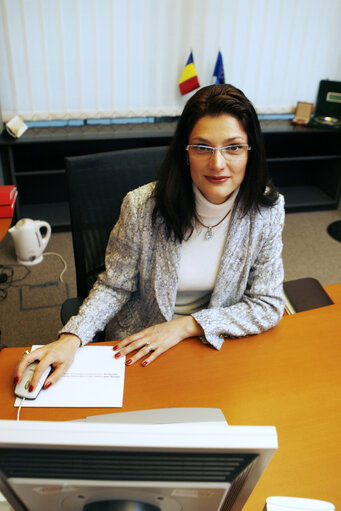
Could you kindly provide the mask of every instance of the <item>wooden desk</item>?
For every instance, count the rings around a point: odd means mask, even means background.
[[[7,232],[11,224],[12,220],[12,218],[0,218],[0,243],[2,239],[3,239]]]
[[[183,342],[146,368],[137,365],[127,367],[123,409],[38,409],[22,408],[21,420],[65,420],[116,411],[124,411],[168,407],[217,407],[222,409],[228,422],[233,425],[276,425],[280,447],[245,507],[243,511],[262,511],[266,498],[271,495],[286,495],[320,499],[333,502],[337,509],[341,508],[341,486],[339,481],[341,452],[341,419],[340,332],[341,302],[330,306],[285,317],[275,328],[260,335],[226,342],[219,352],[193,339]],[[17,411],[13,406],[14,400],[12,382],[14,367],[25,348],[7,348],[0,353],[0,419],[15,419]]]

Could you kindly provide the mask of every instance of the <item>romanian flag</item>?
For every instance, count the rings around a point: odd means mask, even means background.
[[[213,73],[212,84],[224,84],[225,82],[224,69],[222,55],[220,51],[218,53],[217,59]]]
[[[185,67],[179,81],[179,87],[181,95],[183,95],[199,87],[200,87],[199,81],[196,72],[194,64],[192,52],[191,52],[188,59]]]

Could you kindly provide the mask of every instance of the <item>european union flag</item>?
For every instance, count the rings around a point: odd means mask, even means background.
[[[225,82],[224,69],[222,55],[220,50],[218,54],[213,74],[212,84],[224,84]]]

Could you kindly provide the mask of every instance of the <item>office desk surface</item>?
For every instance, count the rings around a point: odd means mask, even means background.
[[[334,285],[324,286],[324,287],[327,292],[331,298],[334,302],[335,303],[341,303],[341,284],[332,284]]]
[[[206,407],[221,408],[228,422],[233,425],[276,425],[278,434],[279,448],[245,507],[244,511],[261,511],[268,495],[285,495],[314,498],[330,501],[341,509],[340,461],[341,457],[341,382],[340,359],[341,333],[340,329],[341,303],[285,317],[276,327],[260,335],[226,341],[219,352],[191,338],[172,349],[148,367],[144,368],[139,365],[127,367],[125,380],[124,405],[122,409],[38,409],[22,408],[20,417],[24,420],[65,420],[112,412],[169,407]],[[7,348],[0,353],[0,419],[15,419],[17,411],[13,406],[14,402],[12,376],[17,359],[22,355],[24,348]]]

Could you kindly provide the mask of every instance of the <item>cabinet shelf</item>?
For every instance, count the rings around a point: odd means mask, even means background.
[[[318,161],[339,160],[341,161],[341,155],[318,155],[310,156],[312,155],[308,156],[298,156],[294,157],[290,156],[284,157],[275,157],[267,158],[268,163],[269,162],[293,162]],[[340,142],[341,144],[341,139]]]
[[[132,148],[169,145],[175,130],[176,122],[158,122],[151,123],[99,126],[77,126],[28,129],[20,139],[11,139],[5,131],[0,137],[1,162],[6,184],[16,184],[19,192],[16,207],[16,216],[47,220],[55,230],[70,229],[67,185],[65,169],[65,157],[74,156]],[[327,209],[336,209],[340,200],[341,188],[341,132],[326,128],[308,128],[291,125],[289,121],[260,121],[265,143],[269,172],[275,184],[285,198],[287,212]]]
[[[55,230],[63,230],[69,226],[71,222],[70,219],[69,207],[68,202],[56,202],[52,203],[26,204],[22,204],[21,213],[21,218],[28,218],[44,220],[54,227]]]
[[[335,209],[335,201],[328,195],[315,186],[290,186],[286,187],[279,187],[279,191],[285,196],[285,205],[287,212],[295,212],[304,210],[306,211]]]
[[[23,176],[34,176],[45,175],[47,174],[52,175],[65,174],[65,169],[44,169],[46,170],[20,171],[16,172],[16,176],[18,177]]]

